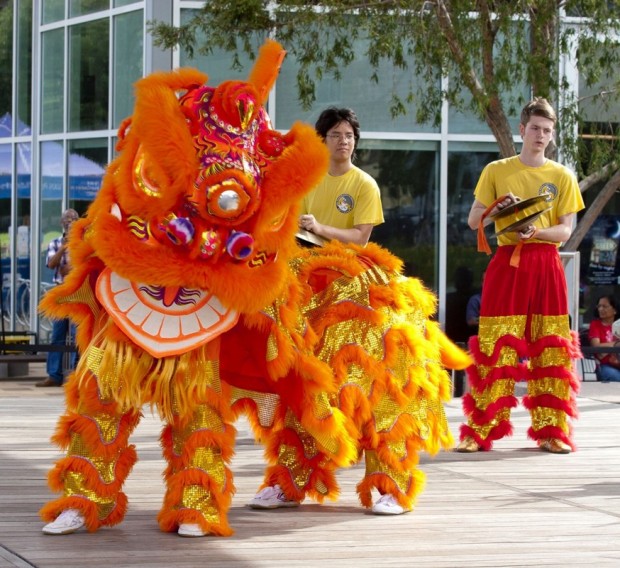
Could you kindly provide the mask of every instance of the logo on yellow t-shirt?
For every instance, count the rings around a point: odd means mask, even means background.
[[[553,183],[546,182],[540,187],[538,191],[539,195],[542,195],[546,193],[549,194],[545,201],[550,202],[554,200],[557,197],[558,191],[557,187]]]
[[[348,213],[353,210],[354,205],[354,201],[351,195],[347,194],[342,194],[337,197],[336,202],[336,207],[340,213]]]

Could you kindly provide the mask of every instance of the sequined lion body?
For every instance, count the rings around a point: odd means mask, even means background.
[[[433,318],[436,308],[436,296],[417,279],[402,276],[402,261],[378,245],[370,243],[364,248],[333,241],[323,247],[303,250],[290,265],[302,287],[300,309],[317,338],[313,348],[317,358],[332,367],[336,392],[330,396],[332,405],[340,409],[349,420],[358,444],[358,459],[365,458],[366,470],[356,489],[362,505],[369,508],[372,504],[371,490],[390,494],[407,510],[411,509],[424,484],[424,474],[417,468],[420,452],[435,453],[452,445],[453,441],[442,403],[451,397],[450,377],[445,368],[462,369],[472,364],[471,358],[447,339]],[[282,415],[281,427],[268,438],[267,455],[270,463],[263,486],[279,485],[290,499],[301,501],[307,496],[319,501],[336,498],[340,492],[335,476],[337,465],[295,417],[295,411]]]

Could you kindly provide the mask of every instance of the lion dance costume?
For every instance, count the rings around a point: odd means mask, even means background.
[[[295,124],[286,136],[274,131],[262,106],[276,77],[284,52],[276,42],[267,42],[247,82],[230,81],[213,88],[205,86],[206,75],[190,69],[152,75],[138,82],[134,115],[119,127],[119,157],[109,166],[99,195],[72,230],[70,250],[73,268],[64,285],[49,293],[42,302],[42,309],[54,317],[69,317],[78,323],[77,341],[82,358],[66,386],[66,409],[52,440],[67,451],[48,476],[50,487],[63,495],[42,508],[41,517],[50,522],[66,509],[78,509],[90,531],[122,521],[128,502],[121,486],[138,458],[128,438],[139,422],[143,405],[155,407],[166,424],[160,437],[167,466],[165,473],[166,493],[158,519],[162,531],[175,531],[183,522],[199,525],[205,533],[230,535],[226,514],[235,488],[227,465],[232,455],[235,433],[232,423],[238,411],[256,409],[256,426],[266,430],[274,425],[276,401],[282,400],[334,461],[347,465],[355,457],[355,447],[340,411],[331,408],[326,394],[333,390],[331,369],[317,360],[307,345],[303,322],[289,301],[274,302],[295,292],[288,261],[295,252],[296,203],[326,172],[327,158],[325,147],[309,125]],[[221,382],[219,369],[222,338],[236,326],[246,326],[259,361],[240,389]],[[228,372],[238,377],[245,371],[237,367]],[[270,313],[258,313],[264,306],[272,306]]]
[[[74,225],[69,243],[73,268],[63,285],[50,292],[41,303],[46,314],[76,320],[80,363],[66,385],[66,413],[61,417],[53,441],[67,451],[47,476],[51,488],[63,495],[41,508],[41,518],[51,522],[65,510],[78,510],[88,531],[122,522],[128,504],[122,486],[138,457],[129,440],[146,404],[157,410],[165,424],[160,438],[167,467],[164,473],[166,492],[158,519],[161,530],[171,532],[186,524],[197,525],[203,534],[230,535],[226,514],[235,488],[229,466],[235,440],[234,420],[245,411],[258,438],[265,441],[274,464],[268,475],[290,475],[290,480],[319,499],[337,494],[333,470],[356,461],[360,445],[374,451],[369,477],[394,479],[408,500],[418,489],[420,474],[409,475],[419,449],[434,450],[451,442],[440,400],[448,396],[447,375],[440,367],[441,355],[463,367],[470,363],[466,355],[448,342],[428,318],[434,308],[434,296],[399,275],[399,261],[378,248],[361,251],[334,246],[318,253],[298,248],[295,239],[298,201],[324,176],[328,160],[326,148],[310,126],[297,123],[285,136],[272,130],[263,106],[285,53],[275,41],[265,43],[247,82],[227,81],[215,88],[205,86],[206,75],[190,69],[154,74],[138,82],[134,115],[119,127],[119,157],[109,165],[101,191],[83,219]],[[282,468],[281,459],[289,459],[291,469]],[[382,420],[374,429],[368,426],[375,419]]]

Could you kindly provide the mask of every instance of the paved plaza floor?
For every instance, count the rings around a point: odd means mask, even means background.
[[[579,399],[580,417],[575,426],[578,451],[566,456],[541,453],[525,435],[530,419],[522,405],[513,411],[514,435],[497,443],[494,451],[467,455],[447,451],[433,458],[422,454],[420,467],[427,474],[427,484],[413,513],[395,517],[377,517],[359,507],[354,488],[363,475],[363,465],[340,471],[338,478],[343,492],[338,502],[320,505],[309,502],[296,509],[253,511],[245,506],[261,483],[263,467],[262,448],[254,444],[245,421],[239,421],[236,454],[232,464],[237,489],[228,518],[236,533],[229,538],[211,537],[188,539],[160,532],[155,519],[164,494],[161,474],[164,466],[158,443],[161,421],[145,409],[145,416],[132,438],[140,458],[125,486],[130,506],[123,524],[91,534],[84,532],[58,537],[42,535],[38,510],[52,495],[46,484],[46,473],[60,454],[48,441],[63,406],[63,389],[34,387],[36,368],[29,378],[0,380],[0,566],[39,567],[228,567],[233,568],[274,567],[327,568],[380,567],[463,567],[620,566],[620,384],[584,383]],[[460,399],[454,398],[445,408],[455,437],[462,419]]]

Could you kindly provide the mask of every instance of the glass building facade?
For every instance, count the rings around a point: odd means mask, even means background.
[[[253,63],[241,60],[242,70],[231,70],[232,55],[216,49],[211,55],[190,59],[182,51],[163,51],[155,46],[148,32],[148,21],[157,20],[178,24],[186,20],[203,2],[181,0],[0,0],[0,251],[4,328],[38,330],[43,341],[49,326],[37,314],[36,307],[41,294],[49,287],[53,277],[44,262],[49,241],[60,233],[60,214],[70,206],[83,215],[100,187],[107,163],[113,158],[117,128],[133,109],[133,82],[152,71],[192,65],[207,73],[212,86],[229,79],[245,78]],[[296,62],[287,58],[267,106],[275,128],[286,132],[296,119],[313,123],[322,109],[330,105],[354,107],[361,121],[362,135],[356,163],[376,178],[381,189],[386,222],[374,230],[372,238],[404,259],[407,273],[418,277],[439,295],[438,320],[445,324],[450,297],[458,291],[463,273],[476,288],[489,258],[476,252],[476,234],[466,226],[476,181],[484,165],[498,156],[497,144],[485,124],[444,104],[440,126],[422,125],[415,123],[415,103],[410,104],[407,115],[392,119],[388,105],[392,90],[405,92],[415,77],[388,65],[381,67],[378,82],[370,81],[370,70],[363,56],[364,44],[359,42],[359,58],[342,71],[342,80],[323,79],[317,86],[316,99],[311,110],[303,110],[296,97]],[[593,122],[620,123],[620,110],[600,110],[585,104],[583,110]],[[619,203],[614,197],[601,216],[612,224],[617,217]],[[575,71],[571,89],[588,94]],[[613,293],[618,281],[601,283],[597,288]],[[519,143],[517,117],[513,117],[515,143]],[[588,269],[582,258],[582,272]]]

